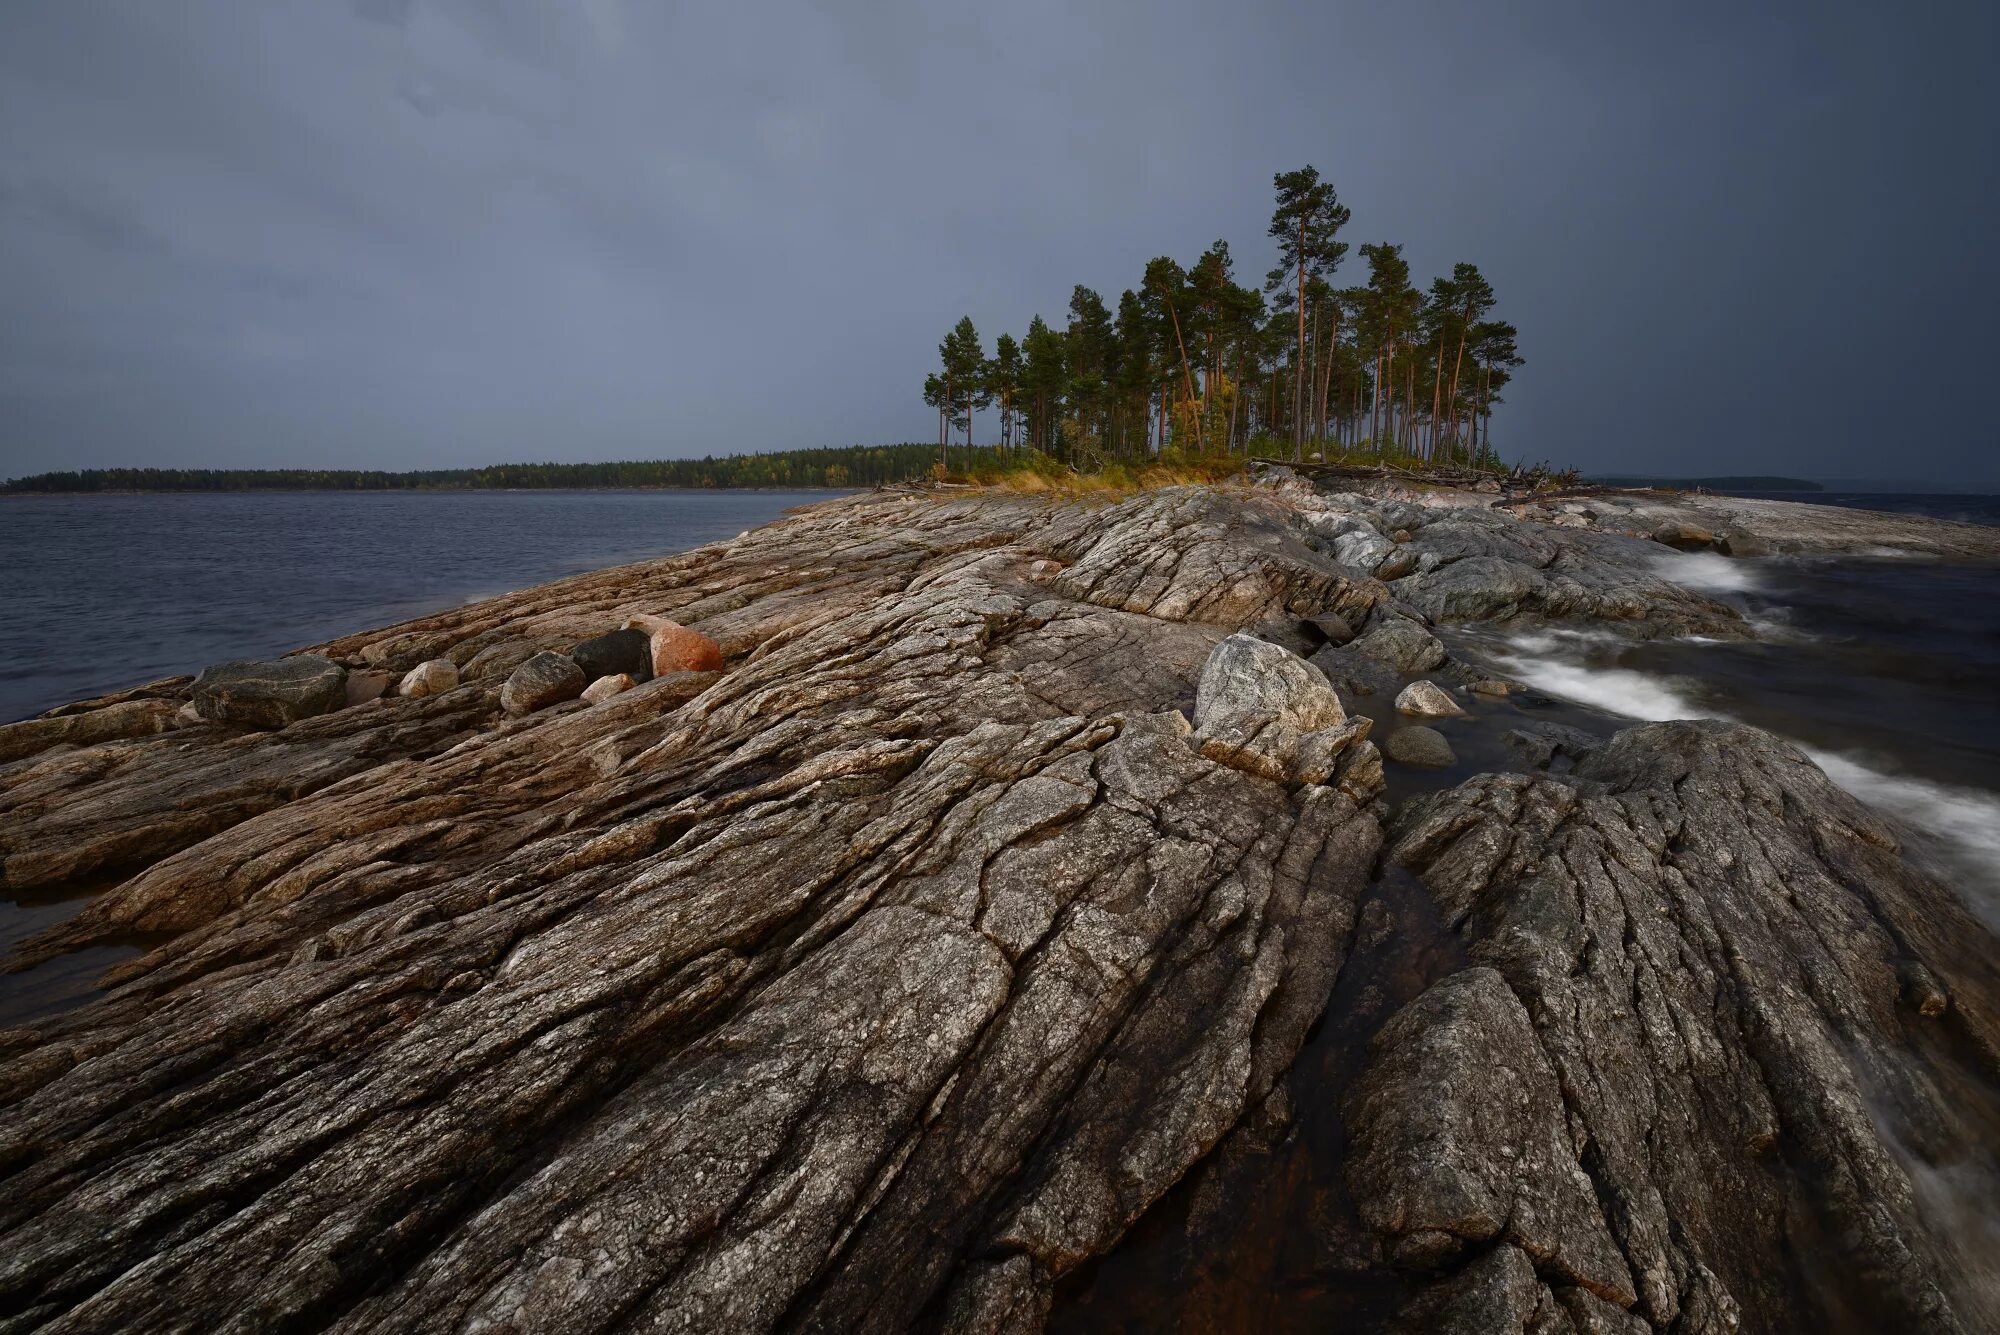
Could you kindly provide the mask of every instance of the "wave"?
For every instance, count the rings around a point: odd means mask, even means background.
[[[1928,837],[1928,842],[1966,878],[1963,885],[1972,908],[1987,922],[2000,927],[2000,794],[1886,772],[1852,755],[1813,747],[1788,738],[1838,786],[1880,812]],[[1741,721],[1727,713],[1702,706],[1685,680],[1619,667],[1594,667],[1551,655],[1551,649],[1589,640],[1591,636],[1546,632],[1512,637],[1509,651],[1497,655],[1500,665],[1521,680],[1555,696],[1637,720],[1651,722],[1701,718]]]
[[[1760,573],[1754,565],[1744,560],[1707,552],[1687,553],[1662,552],[1654,557],[1654,564],[1663,578],[1682,587],[1710,592],[1748,592],[1761,587]]]

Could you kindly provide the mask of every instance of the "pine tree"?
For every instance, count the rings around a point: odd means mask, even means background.
[[[1350,210],[1339,202],[1331,183],[1322,181],[1316,169],[1309,165],[1295,171],[1276,174],[1273,179],[1276,202],[1268,234],[1279,242],[1281,265],[1267,276],[1266,291],[1283,292],[1287,274],[1291,276],[1296,331],[1293,396],[1294,460],[1302,459],[1306,403],[1303,371],[1307,363],[1307,280],[1332,274],[1347,250],[1346,244],[1335,240],[1336,232],[1350,220]]]

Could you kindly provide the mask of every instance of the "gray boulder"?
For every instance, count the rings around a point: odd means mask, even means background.
[[[566,656],[545,650],[528,659],[513,671],[502,688],[501,704],[508,714],[521,715],[577,698],[585,689],[589,681],[580,667]]]
[[[209,666],[193,681],[192,702],[198,715],[210,721],[259,728],[279,728],[298,720],[331,712],[346,703],[345,668],[321,655],[301,654],[274,660],[247,660]]]

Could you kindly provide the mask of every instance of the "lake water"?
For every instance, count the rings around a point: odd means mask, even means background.
[[[0,498],[0,722],[27,717],[60,704],[232,659],[269,655],[583,571],[650,558],[730,537],[830,492],[656,491],[253,493]]]

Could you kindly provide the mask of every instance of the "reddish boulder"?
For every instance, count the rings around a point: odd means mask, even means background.
[[[720,648],[715,641],[699,632],[670,621],[662,621],[652,632],[650,644],[653,670],[655,677],[677,672],[692,671],[719,671],[723,664]]]

